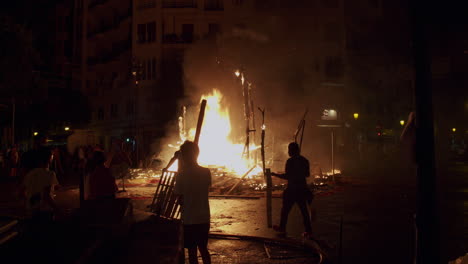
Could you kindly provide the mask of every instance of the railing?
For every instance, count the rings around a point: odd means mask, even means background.
[[[179,0],[164,0],[163,3],[163,8],[197,8],[197,2],[194,0],[187,0],[183,1]]]
[[[223,11],[224,9],[224,4],[222,0],[210,0],[205,2],[204,9],[208,11]]]

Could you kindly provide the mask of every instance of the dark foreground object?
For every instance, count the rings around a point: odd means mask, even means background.
[[[143,212],[133,212],[132,205],[130,199],[109,200],[86,202],[82,208],[72,213],[67,219],[50,223],[37,228],[28,220],[20,220],[17,229],[18,235],[14,238],[0,246],[0,256],[2,256],[2,263],[99,263],[134,263],[150,261],[152,263],[173,263],[177,256],[179,240],[177,223],[165,221]]]

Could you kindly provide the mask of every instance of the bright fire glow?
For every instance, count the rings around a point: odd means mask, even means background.
[[[227,171],[230,171],[240,176],[244,174],[255,165],[252,161],[247,160],[244,154],[244,146],[246,145],[239,141],[235,141],[230,137],[231,131],[231,123],[228,110],[223,102],[223,96],[218,90],[214,89],[211,94],[203,95],[201,100],[206,99],[207,101],[202,129],[199,141],[200,154],[198,159],[199,165],[210,167],[225,167]],[[188,135],[188,139],[193,139],[195,134],[195,128],[190,128]],[[261,168],[256,166],[249,175],[257,174],[261,172]],[[248,147],[251,151],[251,158],[253,155],[252,151],[259,148],[252,144]],[[174,170],[178,167],[175,164],[169,169]]]

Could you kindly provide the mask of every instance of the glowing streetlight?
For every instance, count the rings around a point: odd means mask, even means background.
[[[400,125],[403,126],[404,126],[405,122],[404,120],[400,120]]]
[[[65,127],[64,129],[65,131],[69,131],[71,129],[69,127]]]
[[[456,128],[452,128],[452,132],[456,132]]]
[[[238,77],[240,76],[240,72],[241,71],[237,70],[234,72],[237,78]]]
[[[34,132],[33,135],[36,136],[38,135],[38,132]]]
[[[356,121],[359,117],[359,114],[358,113],[354,113],[353,116]]]

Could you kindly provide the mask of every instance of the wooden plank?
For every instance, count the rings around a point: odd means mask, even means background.
[[[203,122],[205,111],[206,106],[207,102],[205,99],[203,99],[200,108],[199,116],[198,118],[196,130],[194,141],[194,143],[198,145],[199,139],[201,132],[201,130]]]
[[[254,165],[253,167],[246,172],[239,180],[226,194],[229,195],[233,190],[237,188],[237,187],[244,179],[255,167]]]
[[[268,228],[272,228],[272,179],[270,167],[265,170],[266,171],[265,176],[266,174],[266,185],[267,183],[266,192],[266,204],[267,220],[267,224]]]

